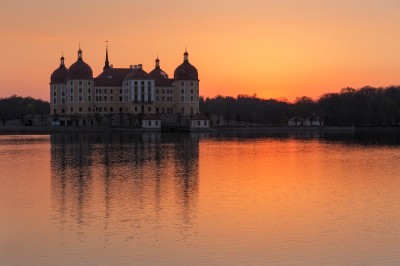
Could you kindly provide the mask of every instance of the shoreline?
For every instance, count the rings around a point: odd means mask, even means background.
[[[123,128],[101,127],[66,127],[44,126],[4,126],[0,128],[0,135],[9,135],[46,134],[79,133],[137,133],[156,132],[160,133],[199,132],[315,132],[338,133],[351,133],[367,131],[368,132],[391,132],[396,131],[400,132],[400,126],[333,126],[311,127],[301,126],[297,127],[287,126],[253,126],[249,127],[243,126],[215,127],[204,129],[193,130],[185,129],[187,130],[177,129],[174,131],[147,130],[142,128]]]

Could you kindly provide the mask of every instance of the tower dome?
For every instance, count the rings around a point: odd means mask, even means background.
[[[82,56],[82,51],[79,47],[78,54],[78,58],[76,62],[71,65],[68,71],[68,79],[93,79],[93,72],[91,68],[88,64],[83,61]]]
[[[198,72],[196,68],[192,65],[189,62],[188,55],[189,55],[187,51],[185,51],[184,56],[184,62],[175,69],[174,75],[174,79],[177,80],[198,80]]]
[[[68,70],[65,66],[64,63],[64,58],[63,55],[60,59],[60,65],[51,75],[51,83],[65,83],[67,78]]]
[[[155,68],[149,73],[148,77],[155,80],[156,85],[161,86],[166,83],[167,80],[168,82],[168,74],[160,68],[160,61],[157,56],[157,58],[155,61]]]

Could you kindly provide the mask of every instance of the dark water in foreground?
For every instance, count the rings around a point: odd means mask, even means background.
[[[0,136],[0,265],[400,265],[400,139],[397,133],[360,133],[353,136],[288,133],[284,134],[154,134],[60,134],[49,136]]]

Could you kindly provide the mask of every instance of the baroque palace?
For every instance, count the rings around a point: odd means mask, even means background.
[[[50,91],[51,114],[53,123],[60,125],[77,125],[81,126],[100,125],[133,125],[146,116],[155,116],[164,117],[165,121],[177,118],[181,119],[185,117],[189,118],[199,113],[199,86],[198,71],[189,61],[189,54],[185,51],[183,61],[175,70],[173,79],[169,78],[168,74],[161,69],[158,57],[155,61],[155,68],[148,73],[144,70],[142,64],[133,65],[128,68],[114,68],[108,61],[108,47],[106,47],[105,62],[102,72],[94,79],[92,69],[83,59],[82,51],[79,46],[77,61],[67,68],[64,62],[64,56],[60,60],[60,66],[51,74]]]

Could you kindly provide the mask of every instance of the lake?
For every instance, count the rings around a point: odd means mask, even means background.
[[[348,135],[291,132],[287,133],[248,133],[234,134],[202,133],[163,134],[159,133],[135,134],[97,134],[11,135],[0,135],[0,265],[332,265],[400,265],[400,138],[398,133],[367,133]]]

